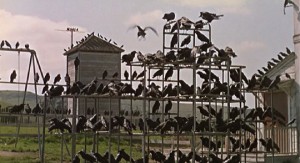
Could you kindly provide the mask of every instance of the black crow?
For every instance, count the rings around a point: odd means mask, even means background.
[[[259,70],[257,70],[260,75],[264,75],[265,73],[258,69]]]
[[[179,133],[182,133],[183,131],[188,132],[190,132],[192,129],[194,125],[194,117],[189,117],[187,121],[183,124],[179,131]]]
[[[74,61],[75,70],[78,70],[79,64],[80,66],[80,61],[78,56],[77,56]]]
[[[56,96],[60,96],[63,92],[64,91],[64,87],[62,86],[58,86],[54,88],[51,90],[51,88],[48,92],[48,93],[50,97],[51,98]]]
[[[12,48],[10,44],[6,39],[5,42],[6,46],[10,48],[11,49]]]
[[[171,13],[165,13],[162,19],[168,20],[166,21],[168,22],[175,19],[175,13],[173,12],[169,12]]]
[[[102,156],[107,160],[108,160],[109,163],[117,163],[117,162],[112,154],[107,151],[106,151],[104,155]],[[110,160],[109,161],[109,159],[110,159]]]
[[[81,91],[77,83],[73,83],[73,84],[70,89],[70,93],[71,95],[80,94],[80,90]],[[47,83],[46,85],[48,85]]]
[[[149,129],[149,130],[154,131],[155,131],[155,129],[160,123],[160,121],[158,117],[156,121],[151,120],[150,118],[146,118],[146,123]]]
[[[256,137],[250,145],[249,148],[249,152],[252,152],[254,148],[257,148],[257,139]]]
[[[95,152],[91,152],[91,156],[92,155],[96,158],[98,162],[103,163],[109,163],[107,159],[100,155],[99,153]]]
[[[78,154],[85,160],[91,163],[93,163],[97,161],[95,157],[91,155],[86,153],[83,151],[79,151]]]
[[[105,70],[102,75],[102,79],[104,80],[107,76],[108,74],[107,70]]]
[[[46,84],[50,79],[50,74],[47,72],[44,78],[44,84]]]
[[[134,80],[137,76],[137,72],[135,70],[131,76],[131,80]]]
[[[153,75],[152,78],[158,77],[162,76],[164,72],[164,68],[162,68],[158,69]]]
[[[214,153],[210,153],[209,156],[211,159],[211,163],[223,163],[223,160],[220,158]]]
[[[189,44],[191,41],[191,37],[189,34],[186,38],[185,37],[183,41],[182,41],[180,46],[182,47]]]
[[[170,50],[172,51],[167,52],[165,60],[167,62],[172,62],[176,61],[175,51],[174,50]]]
[[[213,73],[214,72],[207,70],[209,69],[204,69],[204,70],[208,76],[210,73],[210,79],[217,81],[219,81],[219,77]]]
[[[211,41],[203,34],[199,31],[195,30],[195,32],[197,36],[198,39],[203,42],[208,43]]]
[[[145,73],[145,71],[142,71],[141,73],[137,75],[136,80],[138,80],[140,78],[144,77]]]
[[[213,20],[217,20],[221,17],[225,15],[217,15],[213,13],[205,12],[200,12],[200,16],[198,16],[205,20],[209,23],[213,21]]]
[[[5,44],[4,40],[2,40],[0,45],[0,49],[1,47],[2,49]]]
[[[280,152],[280,149],[277,143],[274,142],[271,138],[267,138],[266,143],[267,141],[267,148],[272,149],[273,152],[274,150],[275,148],[277,152]]]
[[[144,120],[141,118],[139,118],[139,122],[138,123],[139,128],[143,133],[145,131],[144,126]]]
[[[208,117],[210,116],[210,113],[201,106],[196,107],[199,109],[201,114]]]
[[[10,76],[10,83],[13,83],[16,78],[17,75],[15,70],[14,69]]]
[[[175,163],[175,152],[177,152],[173,150],[173,152],[172,150],[170,154],[169,152],[169,155],[164,162],[165,163]]]
[[[129,74],[126,69],[124,73],[125,80],[128,80]]]
[[[28,51],[29,49],[29,44],[25,44],[25,47]]]
[[[216,144],[210,140],[208,139],[210,138],[204,137],[200,137],[201,141],[202,141],[202,145],[206,147],[206,148],[210,148],[208,149],[215,151],[217,148]]]
[[[15,47],[15,49],[18,49],[19,45],[20,45],[19,42],[16,42]]]
[[[46,83],[42,90],[42,94],[43,94],[48,91],[48,84]]]
[[[165,114],[169,113],[169,112],[172,108],[172,103],[170,99],[168,99],[168,101],[166,105],[165,106],[165,112],[164,110]]]
[[[67,72],[64,78],[65,81],[67,86],[69,86],[71,81],[70,77],[68,73]]]
[[[115,72],[112,76],[112,78],[117,78],[118,76],[118,72]]]
[[[61,80],[61,77],[59,73],[54,79],[54,84],[55,84]]]
[[[154,113],[158,113],[156,112],[158,111],[160,106],[160,102],[159,101],[155,101],[154,105],[152,107],[152,111],[153,115]]]
[[[35,115],[39,113],[41,113],[42,109],[39,104],[35,104],[37,105],[32,109],[32,113]]]
[[[170,67],[167,71],[165,75],[165,81],[169,80],[167,79],[171,77],[172,77],[173,73],[173,67]]]
[[[153,31],[158,37],[158,34],[156,30],[152,27],[150,26],[146,26],[148,27],[142,28],[142,27],[138,25],[135,25],[129,28],[130,29],[137,28],[138,30],[137,37],[139,38],[140,37],[145,38],[146,34],[146,31],[149,30]]]
[[[83,131],[84,131],[85,125],[87,121],[87,118],[85,116],[81,115],[78,117],[78,120],[76,126],[76,132],[79,133]]]
[[[133,60],[135,56],[136,52],[137,51],[132,51],[132,52],[128,54],[124,54],[122,57],[122,63],[125,62],[126,62],[126,65],[129,65]]]
[[[97,78],[93,80],[88,84],[86,85],[81,89],[81,93],[83,94],[90,95],[96,92],[97,86],[96,88],[97,81],[98,83]]]
[[[141,84],[140,83],[135,91],[135,97],[137,97],[141,95],[144,89],[144,86]]]
[[[280,80],[280,75],[277,75],[276,77],[271,83],[268,88],[269,89],[273,89],[274,87],[278,89],[279,89],[278,84],[279,82],[280,84],[281,78]]]
[[[286,78],[291,79],[291,76],[287,73],[285,73]]]
[[[79,154],[76,154],[73,159],[72,162],[73,163],[80,163],[80,159],[78,155]]]
[[[162,97],[166,97],[168,94],[169,96],[169,94],[172,90],[172,83],[170,83],[166,86],[165,86],[162,92]]]
[[[250,80],[248,85],[247,90],[252,90],[255,86],[257,83],[257,81],[255,75],[253,75]]]
[[[175,46],[178,42],[178,33],[174,33],[171,40],[170,45],[170,47],[171,49],[175,47]]]
[[[50,124],[50,126],[48,128],[48,132],[50,132],[55,129],[59,129],[63,134],[64,130],[66,130],[70,133],[71,133],[71,129],[72,125],[71,127],[69,120],[68,122],[68,119],[65,119],[59,120],[55,118],[53,118],[49,120]]]
[[[24,110],[24,108],[25,104],[21,104],[19,105],[15,105],[9,109],[9,113],[19,113]]]
[[[198,21],[194,23],[195,29],[202,29],[204,25],[204,22],[201,20]]]
[[[295,123],[296,119],[295,118],[293,119],[286,124],[286,126],[293,125],[291,124]]]
[[[282,62],[283,58],[280,54],[277,55],[280,62],[281,60]]]

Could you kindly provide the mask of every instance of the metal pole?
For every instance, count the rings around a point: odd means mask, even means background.
[[[109,98],[109,140],[108,144],[109,148],[108,146],[109,150],[108,148],[109,152],[109,162],[111,159],[111,151],[112,153],[111,148],[111,144],[112,130],[111,117],[112,119],[111,108],[111,98]]]
[[[84,98],[85,102],[85,105],[84,110],[85,108],[84,113],[86,118],[87,116],[87,120],[89,115],[87,115],[87,111],[88,105],[87,107],[88,100],[87,102],[87,97]],[[87,145],[87,136],[85,131],[84,134],[84,143],[85,141],[84,149],[85,153],[87,148],[87,147],[86,143]],[[82,115],[81,113],[80,115]]]
[[[31,54],[30,59],[28,70],[27,74],[27,78],[26,81],[24,94],[22,104],[26,103],[25,102],[27,89],[29,77],[31,66],[31,65],[33,58],[33,54]],[[20,129],[21,124],[22,116],[23,113],[21,111],[20,115],[20,119],[17,129],[17,135],[16,139],[15,148],[16,148],[18,142]]]
[[[36,54],[34,50],[33,53],[33,54],[36,60],[39,70],[41,74],[41,76],[44,82],[44,77],[40,64]]]
[[[46,109],[48,104],[47,103],[47,95],[44,96],[44,101],[45,105],[44,103],[43,116],[43,124],[42,133],[43,131],[42,140],[42,145],[43,143],[42,147],[42,150],[41,163],[44,163],[45,161],[45,140],[46,124]]]
[[[71,157],[72,159],[75,155],[76,151],[76,124],[77,112],[77,108],[79,104],[79,99],[74,95],[72,99],[73,99],[72,117],[72,142]],[[78,70],[75,70],[75,81],[79,80],[78,79],[78,72],[79,74]]]
[[[63,163],[63,150],[64,140],[63,142],[64,138],[64,133],[60,133],[61,135],[61,163]]]
[[[273,90],[271,90],[271,113],[272,117],[271,126],[271,131],[272,137],[271,135],[272,139],[272,163],[274,163],[274,147],[275,135],[273,121],[274,123],[274,115],[273,100]]]
[[[38,139],[39,149],[40,155],[39,154],[40,159],[42,155],[41,152],[42,152],[41,149],[41,144],[40,140],[41,142],[40,133],[40,125],[39,127],[40,123],[40,119],[39,117],[37,118],[38,122],[37,120],[38,130]],[[35,66],[35,62],[34,55],[32,55],[33,62],[32,60],[33,66],[33,76],[35,76],[36,72]],[[35,83],[34,85],[35,91],[36,105],[38,105],[37,92],[37,87],[36,82],[33,83]]]
[[[143,126],[144,130],[142,139],[142,151],[143,159],[143,163],[146,163],[145,156],[145,147],[146,143],[145,142],[146,138],[145,137],[147,131],[148,133],[148,130],[146,128],[146,119],[145,121],[146,117],[146,77],[144,77],[143,84],[143,92],[142,97],[143,95],[143,114],[144,128]],[[148,152],[149,150],[149,136],[148,138]],[[146,69],[144,65],[144,70],[146,74]],[[130,67],[131,69],[131,64]]]
[[[77,110],[77,103],[78,97],[77,99],[75,95],[73,98],[72,118],[72,135],[71,133],[72,138],[72,142],[71,157],[72,159],[75,155],[76,151],[76,126]]]
[[[133,120],[132,117],[133,109],[132,111],[133,103],[132,99],[131,97],[130,100],[130,123],[134,123],[131,121]],[[130,157],[130,161],[132,157],[132,135],[130,135],[130,155],[129,153]],[[130,73],[132,73],[132,67],[130,67]],[[132,87],[132,80],[130,80],[130,84]],[[132,97],[133,94],[131,92],[130,95]],[[119,108],[119,114],[120,112],[120,106]],[[119,139],[120,141],[120,137],[119,135]]]

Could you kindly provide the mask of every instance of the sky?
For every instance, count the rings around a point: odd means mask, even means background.
[[[225,15],[220,20],[212,22],[212,40],[213,44],[220,48],[231,47],[236,53],[239,56],[233,60],[233,64],[238,65],[243,65],[247,67],[244,71],[249,77],[259,69],[267,65],[267,61],[274,57],[281,51],[285,51],[285,46],[293,50],[293,17],[292,8],[287,8],[285,16],[283,12],[283,0],[183,0],[154,0],[150,1],[138,0],[124,0],[120,1],[114,0],[91,0],[87,1],[81,0],[53,0],[49,1],[31,0],[22,1],[18,0],[0,0],[0,40],[7,40],[14,46],[15,42],[19,41],[22,47],[28,43],[31,48],[35,50],[42,67],[43,72],[49,72],[53,78],[58,73],[65,74],[65,63],[66,59],[63,55],[64,51],[70,44],[70,33],[61,31],[69,27],[74,27],[78,28],[80,32],[74,34],[74,41],[79,40],[89,33],[94,32],[114,41],[120,46],[124,45],[124,54],[135,50],[144,53],[154,53],[158,50],[162,50],[162,28],[166,21],[162,19],[163,14],[171,11],[176,14],[176,20],[184,16],[194,21],[198,20],[200,11],[206,11]],[[21,53],[20,58],[17,53],[7,52],[0,51],[0,77],[2,81],[8,81],[11,73],[13,69],[19,69],[18,80],[24,80],[28,67],[28,55]],[[158,32],[159,37],[149,31],[145,40],[138,40],[136,34],[136,30],[128,30],[129,27],[136,24],[142,26],[153,26]],[[0,85],[0,89],[5,89],[14,87],[16,86],[6,86]]]

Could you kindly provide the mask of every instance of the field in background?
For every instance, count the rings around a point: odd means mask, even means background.
[[[39,162],[39,155],[38,140],[37,136],[26,136],[19,139],[17,147],[15,147],[16,137],[12,135],[13,136],[4,136],[0,137],[0,158],[1,162],[12,162],[35,163]],[[46,129],[46,140],[45,153],[46,162],[60,162],[61,158],[61,135],[50,135]],[[6,106],[11,106],[19,103],[23,98],[23,92],[11,91],[0,91],[0,104],[3,110]],[[24,114],[25,123],[21,125],[20,134],[37,134],[38,132],[37,127],[35,127],[35,117],[31,116],[29,124],[26,121],[28,117]],[[84,149],[86,143],[86,151],[90,152],[92,149],[93,140],[91,134],[86,140],[83,135],[82,135],[77,137],[76,146],[76,151]],[[12,123],[8,124],[0,123],[0,134],[16,134],[17,132],[16,123]],[[142,149],[141,146],[141,142],[140,138],[134,138],[132,154],[134,158],[140,158]],[[191,103],[180,103],[180,112],[180,116],[192,116],[192,107]],[[108,148],[108,137],[99,137],[99,153],[103,154]],[[33,108],[35,105],[35,95],[28,91],[26,98],[26,102]],[[128,138],[120,138],[120,148],[125,148],[125,151],[129,153],[129,142]],[[143,101],[139,100],[133,100],[133,105],[132,110],[140,110],[142,113]],[[157,137],[153,136],[150,141],[152,149],[161,147],[156,144],[160,144],[161,139]],[[118,139],[115,135],[112,139],[112,149],[114,156],[117,154],[118,146]],[[123,100],[122,103],[121,109],[129,111],[130,109],[130,100]],[[64,148],[63,160],[66,162],[70,162],[70,157],[67,152],[65,145]],[[165,148],[171,149],[171,138],[165,137]],[[65,139],[71,153],[70,136],[66,136]],[[173,107],[171,112],[177,112],[177,103],[173,103]],[[183,145],[187,148],[191,145],[187,140],[187,146]],[[150,110],[153,104],[151,101]],[[40,95],[39,99],[44,99]],[[199,114],[198,109],[195,113]],[[45,127],[49,127],[47,123]],[[148,108],[148,101],[147,103],[147,110]]]
[[[0,162],[16,162],[29,163],[39,162],[38,138],[36,136],[28,137],[22,137],[19,139],[16,149],[15,146],[16,138],[11,136],[12,137],[0,137]],[[45,141],[45,154],[46,162],[60,162],[61,158],[61,136],[56,134],[51,135],[47,133]],[[92,150],[93,138],[89,135],[86,139],[84,135],[79,135],[76,140],[76,152],[86,148],[86,151],[89,152]],[[98,136],[98,151],[102,154],[108,150],[108,137],[102,137]],[[132,154],[133,158],[141,158],[141,142],[134,142]],[[16,127],[9,127],[1,126],[0,128],[1,134],[16,134]],[[28,134],[37,134],[37,128],[33,127],[23,127],[20,131],[21,134],[25,133]],[[116,156],[118,148],[117,142],[118,142],[117,137],[113,137],[111,146],[113,155]],[[129,152],[129,141],[121,138],[120,141],[120,148],[124,148],[126,152]],[[70,162],[70,157],[67,151],[65,145],[63,153],[65,163],[66,162]],[[65,141],[71,153],[71,140],[70,136],[65,136]]]

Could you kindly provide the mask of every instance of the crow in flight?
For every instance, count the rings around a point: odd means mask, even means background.
[[[138,34],[137,32],[138,39],[140,37],[145,38],[146,34],[147,29],[148,30],[152,30],[158,37],[158,34],[156,30],[152,27],[150,26],[146,26],[148,27],[142,28],[142,27],[138,25],[135,25],[131,27],[128,29],[138,28]]]

